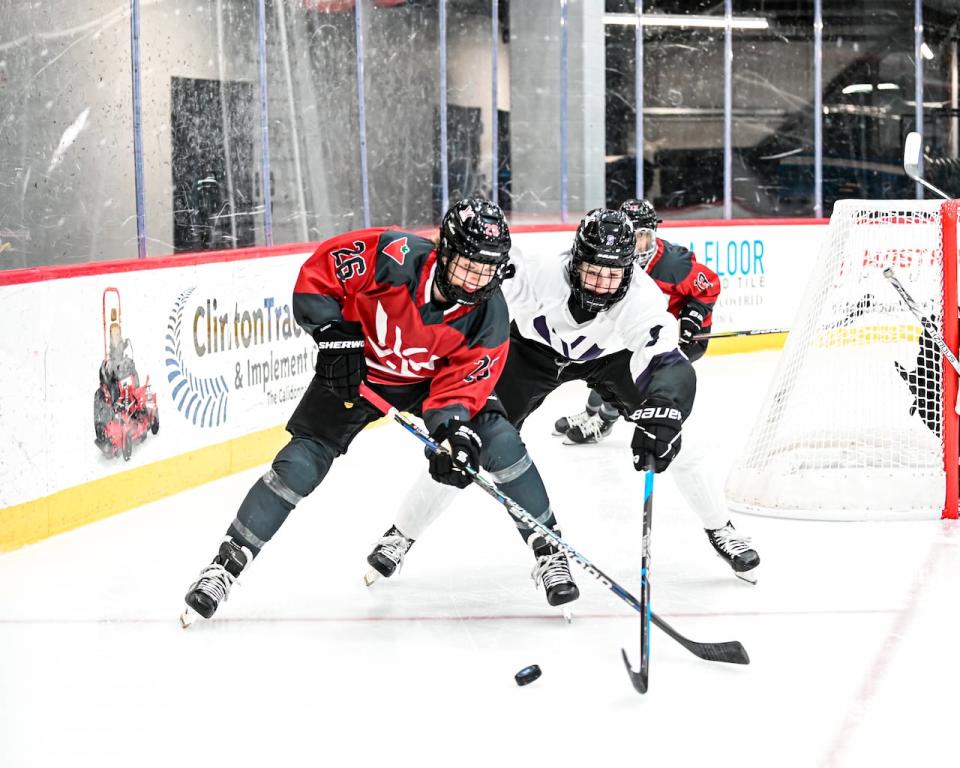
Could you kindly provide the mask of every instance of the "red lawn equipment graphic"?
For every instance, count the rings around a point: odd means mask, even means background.
[[[94,395],[95,444],[110,458],[122,455],[125,461],[131,458],[134,443],[146,440],[148,430],[155,435],[159,429],[159,423],[156,396],[150,389],[149,375],[142,387],[134,364],[132,342],[122,335],[120,295],[116,288],[109,287],[104,290],[102,299],[104,356],[99,371],[100,384]]]

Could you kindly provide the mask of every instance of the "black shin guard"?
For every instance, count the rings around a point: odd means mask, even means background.
[[[228,529],[228,535],[236,541],[249,548],[255,557],[279,529],[299,501],[313,491],[324,478],[336,454],[330,447],[315,439],[295,436],[277,455],[270,469],[253,485],[239,508],[236,518]]]

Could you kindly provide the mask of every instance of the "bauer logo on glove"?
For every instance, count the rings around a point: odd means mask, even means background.
[[[635,422],[647,421],[651,419],[663,418],[681,421],[682,417],[679,409],[671,407],[658,406],[650,406],[636,410],[630,415],[629,420]]]
[[[640,471],[651,469],[647,464],[647,457],[652,454],[654,458],[653,470],[658,473],[664,471],[679,452],[681,444],[682,413],[674,404],[666,401],[650,400],[630,415],[629,419],[637,424],[631,444],[631,448],[634,456],[634,468]]]

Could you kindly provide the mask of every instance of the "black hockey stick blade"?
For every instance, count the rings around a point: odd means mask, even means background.
[[[515,517],[538,529],[587,572],[635,610],[640,612],[639,601],[549,529],[507,497],[503,496],[492,484],[467,466],[465,470],[483,491],[497,499]],[[737,641],[722,643],[699,643],[688,639],[681,635],[655,613],[650,611],[651,622],[695,655],[704,660],[743,664],[749,663],[749,659],[742,645]],[[442,450],[433,440],[380,396],[363,384],[360,393],[376,408],[395,421],[434,452]]]
[[[720,662],[745,665],[751,663],[745,647],[738,641],[731,641],[716,643],[705,643],[693,641],[680,634],[656,614],[651,612],[652,622],[659,628],[693,654],[707,661]]]
[[[630,678],[633,687],[641,694],[646,694],[648,687],[648,669],[642,669],[638,672],[634,671],[628,657],[626,650],[621,648],[622,657]]]

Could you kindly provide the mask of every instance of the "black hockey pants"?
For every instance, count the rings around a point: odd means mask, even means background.
[[[314,380],[308,388],[287,426],[292,439],[276,456],[269,470],[251,487],[228,531],[228,535],[250,549],[254,555],[272,538],[296,505],[322,482],[336,457],[346,452],[353,439],[368,424],[383,415],[364,400],[347,407],[337,396],[319,386]],[[555,523],[545,487],[516,430],[505,417],[498,401],[492,400],[473,420],[482,443],[481,465],[491,476],[500,490],[518,503],[540,521],[552,527]],[[418,414],[428,393],[426,383],[408,387],[374,386],[378,393],[399,409]],[[415,441],[411,441],[410,451],[415,450]]]

